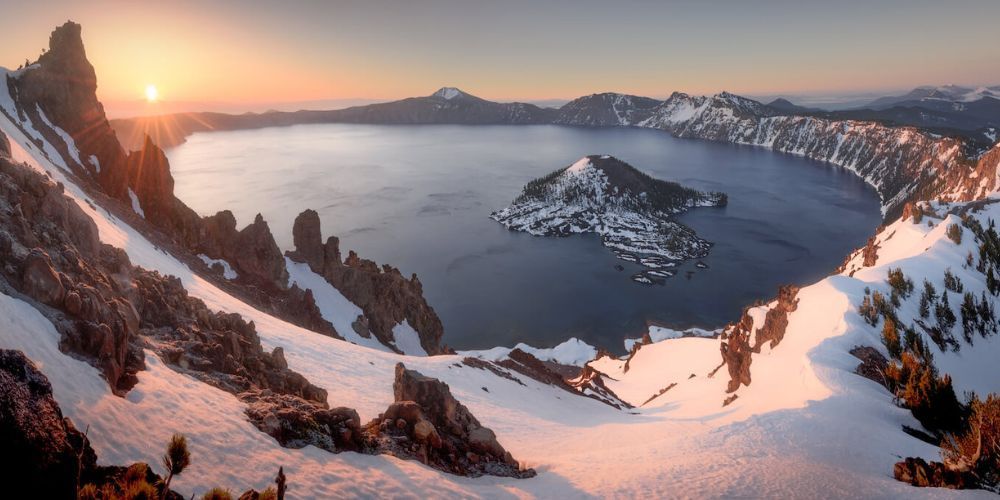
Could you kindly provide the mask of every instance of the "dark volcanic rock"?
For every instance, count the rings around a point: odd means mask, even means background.
[[[10,350],[0,350],[0,442],[4,445],[0,456],[0,479],[4,482],[5,495],[11,498],[75,498],[81,465],[78,457],[83,455],[93,468],[96,458],[92,453],[81,453],[79,447],[83,445],[82,436],[63,415],[52,394],[52,389],[47,379],[22,352]]]
[[[378,432],[376,440],[383,452],[407,458],[416,458],[433,467],[458,474],[475,476],[486,474],[523,478],[536,475],[533,469],[521,470],[517,461],[499,444],[493,431],[483,426],[470,411],[453,397],[447,384],[404,367],[400,362],[396,367],[393,388],[395,402],[378,418],[366,426],[367,432]],[[393,436],[405,437],[404,444],[394,440]],[[405,442],[412,442],[415,446],[406,446]]]
[[[720,351],[730,376],[730,380],[727,386],[727,392],[731,393],[737,390],[741,384],[749,386],[751,382],[750,367],[752,362],[751,349],[749,342],[750,335],[753,324],[753,318],[745,312],[740,321],[727,333],[726,341],[720,342]]]
[[[322,243],[322,238],[319,215],[315,210],[307,209],[296,217],[293,227],[293,239],[295,250],[291,255],[294,260],[307,263],[314,272],[322,275],[326,261],[324,245]],[[337,250],[337,260],[339,264],[339,241],[335,243]]]
[[[765,343],[769,343],[771,348],[777,346],[783,338],[788,324],[788,315],[797,309],[798,299],[796,298],[798,287],[791,285],[780,286],[776,305],[766,312],[764,324],[756,331],[755,342],[752,351],[758,354]]]
[[[849,352],[863,362],[854,369],[856,373],[877,383],[888,388],[888,382],[885,375],[885,371],[888,366],[888,360],[875,348],[868,346],[856,346]]]
[[[797,295],[798,287],[786,285],[779,288],[776,304],[767,311],[763,325],[753,332],[754,321],[749,312],[750,308],[746,308],[738,322],[725,328],[720,346],[721,354],[730,376],[727,392],[735,392],[741,384],[749,386],[751,382],[750,366],[752,362],[752,353],[760,353],[763,345],[768,344],[772,348],[778,345],[784,337],[788,322],[788,315],[796,310],[798,302]],[[755,337],[754,346],[750,345],[750,337]]]
[[[81,36],[81,25],[68,22],[51,32],[48,51],[41,55],[36,64],[23,72],[16,82],[17,102],[21,111],[30,114],[36,113],[35,106],[43,110],[50,121],[60,127],[73,138],[80,152],[81,160],[94,154],[101,166],[99,174],[95,166],[79,167],[96,176],[103,190],[112,197],[127,201],[128,174],[124,153],[113,130],[106,119],[103,107],[96,97],[97,79],[94,69],[87,59]]]
[[[436,313],[423,297],[422,285],[415,274],[408,280],[394,267],[386,265],[379,267],[375,262],[359,258],[352,250],[344,261],[340,261],[339,239],[331,237],[322,245],[319,215],[314,210],[306,210],[296,218],[293,229],[296,249],[285,254],[293,260],[307,263],[313,271],[322,276],[349,300],[360,307],[364,314],[362,320],[367,321],[367,328],[385,345],[395,348],[393,328],[404,321],[408,322],[418,334],[423,349],[430,355],[445,352],[440,343],[443,334],[443,325]],[[367,335],[366,331],[358,334]]]
[[[267,391],[253,391],[240,394],[240,399],[248,404],[246,413],[252,423],[262,431],[273,437],[283,446],[291,448],[299,448],[312,445],[331,452],[350,451],[358,451],[363,445],[363,437],[361,431],[360,418],[354,409],[340,407],[331,409],[322,404]]]
[[[128,154],[127,159],[129,182],[129,186],[136,195],[147,220],[159,227],[170,227],[174,225],[174,181],[170,172],[167,158],[163,151],[150,140],[148,136],[141,149]]]
[[[273,237],[267,224],[258,213],[253,223],[240,231],[236,239],[236,247],[231,249],[234,253],[232,259],[239,269],[281,289],[287,286],[288,275],[282,254]]]

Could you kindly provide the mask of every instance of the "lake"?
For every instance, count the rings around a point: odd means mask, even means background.
[[[623,338],[640,336],[649,322],[680,328],[695,326],[711,329],[737,319],[743,307],[759,299],[771,299],[781,283],[807,284],[830,274],[850,251],[862,245],[880,222],[879,201],[875,191],[847,170],[820,162],[758,148],[674,138],[662,131],[632,128],[590,128],[547,125],[531,126],[370,125],[324,124],[194,134],[187,142],[168,151],[178,197],[203,216],[230,208],[242,227],[262,212],[283,251],[291,247],[293,219],[308,207],[320,213],[324,236],[338,235],[344,255],[353,248],[360,256],[419,275],[426,297],[445,323],[444,342],[459,350],[525,343],[550,347],[572,336],[621,353]],[[570,164],[588,154],[611,154],[655,177],[703,190],[724,191],[730,199],[727,208],[696,208],[677,218],[715,245],[704,261],[710,268],[698,270],[691,261],[680,265],[678,274],[659,287],[636,284],[629,277],[642,268],[615,258],[594,234],[552,239],[508,231],[487,216],[510,203],[528,181]]]

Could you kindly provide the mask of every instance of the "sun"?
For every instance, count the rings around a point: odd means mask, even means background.
[[[158,99],[158,89],[153,85],[151,84],[146,86],[145,92],[145,96],[148,103],[156,102]]]

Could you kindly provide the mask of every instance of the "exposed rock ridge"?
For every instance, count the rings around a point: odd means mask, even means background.
[[[778,295],[773,305],[746,308],[739,321],[725,328],[721,337],[720,350],[723,361],[730,376],[726,392],[731,393],[737,391],[741,385],[749,386],[752,381],[750,368],[753,354],[760,353],[765,344],[772,348],[779,344],[783,338],[789,321],[788,316],[797,309],[798,302],[797,295],[798,287],[791,285],[780,286]],[[756,325],[755,316],[751,311],[762,307],[766,308],[762,324]]]
[[[362,309],[366,325],[379,341],[388,346],[395,348],[394,328],[405,320],[418,333],[422,349],[431,355],[445,353],[446,349],[440,344],[443,333],[443,325],[436,313],[423,297],[422,285],[414,273],[409,279],[402,276],[399,270],[389,265],[378,266],[375,262],[358,257],[352,250],[342,262],[338,238],[331,236],[323,244],[319,214],[313,210],[306,210],[296,217],[293,227],[293,239],[296,249],[285,254],[292,260],[308,264],[311,270],[321,276],[348,299]]]

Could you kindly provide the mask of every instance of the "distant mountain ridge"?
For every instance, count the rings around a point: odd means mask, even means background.
[[[961,133],[948,126],[938,128],[906,126],[886,117],[892,112],[867,110],[848,112],[822,112],[771,106],[727,92],[709,96],[693,96],[676,91],[664,100],[614,93],[601,93],[577,98],[558,108],[545,108],[525,103],[498,103],[479,98],[452,87],[444,87],[431,95],[338,110],[232,115],[213,113],[197,113],[112,121],[112,126],[127,145],[148,135],[165,147],[181,143],[187,135],[197,131],[246,129],[312,123],[422,124],[555,124],[579,126],[631,126],[664,130],[674,136],[765,147],[839,165],[852,170],[878,191],[885,216],[897,215],[907,201],[945,194],[966,200],[981,194],[988,186],[976,185],[967,174],[978,168],[980,157],[996,143],[997,128],[987,128],[975,133]]]

